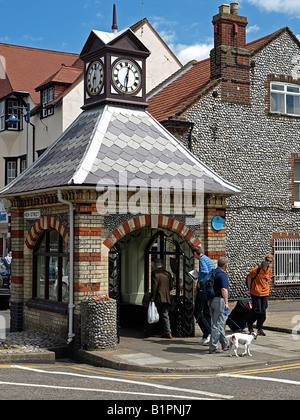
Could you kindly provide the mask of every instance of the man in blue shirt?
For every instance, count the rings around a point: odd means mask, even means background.
[[[211,336],[209,346],[209,353],[220,353],[228,349],[228,341],[225,334],[225,308],[228,312],[229,308],[228,304],[229,292],[229,280],[226,272],[228,265],[228,261],[226,257],[221,257],[218,261],[218,266],[215,273],[214,284],[215,297],[208,302],[210,309],[212,321]],[[221,343],[222,349],[218,349],[218,340]]]
[[[203,307],[197,307],[197,301],[196,306],[194,315],[199,326],[203,333],[203,339],[198,342],[201,344],[208,344],[210,340],[211,330],[211,321],[210,310],[206,301]],[[210,258],[203,254],[202,248],[198,246],[192,249],[193,255],[195,259],[199,260],[199,281],[207,275],[211,270],[215,269],[215,266],[213,262]],[[199,282],[196,286],[199,287]]]

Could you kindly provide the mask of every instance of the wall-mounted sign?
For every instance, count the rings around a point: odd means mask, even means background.
[[[8,223],[8,217],[7,212],[0,212],[0,223]]]
[[[27,210],[25,211],[24,212],[24,219],[28,220],[39,219],[41,217],[40,210]]]
[[[220,216],[215,216],[212,220],[212,226],[214,230],[218,230],[217,231],[222,229],[224,224],[223,218]]]

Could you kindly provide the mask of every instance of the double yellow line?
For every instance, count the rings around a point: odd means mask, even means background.
[[[220,379],[222,377],[217,375],[221,372],[214,374],[174,374],[170,372],[165,374],[133,373],[129,373],[124,371],[114,372],[101,369],[101,373],[107,374],[111,376],[134,377],[136,378],[159,379],[188,379],[186,378],[195,379],[209,379],[216,378]],[[261,373],[276,372],[283,371],[287,370],[300,369],[300,363],[296,363],[294,364],[284,365],[278,366],[274,366],[252,369],[239,371],[229,372],[226,371],[226,374],[238,374],[249,375]],[[92,373],[100,374],[100,371],[93,368],[85,367],[75,367],[71,367],[76,370],[81,370],[86,371]]]

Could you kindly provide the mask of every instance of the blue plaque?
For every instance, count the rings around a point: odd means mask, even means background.
[[[214,230],[218,231],[222,229],[224,224],[223,218],[220,216],[215,216],[212,221],[212,226]]]

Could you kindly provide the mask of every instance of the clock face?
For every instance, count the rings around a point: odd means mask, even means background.
[[[87,71],[86,82],[87,90],[89,94],[93,96],[99,94],[102,88],[104,79],[104,72],[102,63],[99,61],[93,61],[89,66]]]
[[[113,67],[112,74],[112,80],[115,87],[121,92],[127,94],[132,94],[136,92],[140,88],[141,84],[141,72],[138,65],[132,61],[125,59],[123,59],[118,61]]]

